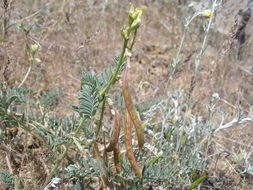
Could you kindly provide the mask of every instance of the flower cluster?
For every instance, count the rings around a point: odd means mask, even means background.
[[[129,18],[128,27],[126,27],[126,28],[122,30],[122,35],[125,40],[128,40],[131,33],[136,31],[139,27],[140,26],[143,13],[145,11],[146,7],[144,6],[136,8],[135,9],[132,5],[129,11],[129,16],[128,16]]]

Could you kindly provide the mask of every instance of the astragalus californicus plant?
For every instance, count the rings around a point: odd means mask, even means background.
[[[47,177],[45,183],[45,187],[59,169],[59,167],[62,161],[67,155],[71,145],[76,145],[80,152],[85,152],[81,144],[80,133],[82,129],[86,127],[89,122],[91,127],[89,136],[86,136],[86,140],[92,148],[92,154],[94,159],[101,163],[101,175],[100,175],[102,182],[101,187],[107,187],[114,188],[115,184],[110,178],[110,170],[108,170],[108,161],[107,152],[113,151],[114,155],[114,163],[117,173],[120,173],[121,169],[120,162],[120,152],[118,143],[120,131],[120,115],[116,108],[114,108],[112,104],[108,104],[110,108],[115,120],[113,136],[108,146],[104,142],[103,157],[98,145],[97,138],[99,137],[103,123],[103,120],[105,112],[105,107],[108,105],[107,101],[107,97],[112,87],[120,78],[121,73],[125,66],[122,89],[126,108],[125,114],[130,116],[129,121],[129,126],[133,122],[137,132],[139,147],[141,149],[144,142],[144,135],[140,120],[137,116],[135,109],[128,90],[128,83],[127,74],[129,65],[125,63],[129,59],[136,37],[137,31],[140,26],[143,13],[145,9],[144,7],[136,8],[131,6],[128,17],[128,26],[122,29],[121,34],[123,38],[123,44],[120,55],[114,59],[114,64],[108,68],[105,72],[99,75],[85,74],[82,79],[81,90],[78,96],[79,101],[79,105],[73,108],[79,113],[80,117],[79,125],[74,131],[73,136],[68,139],[66,143],[64,152],[60,155],[58,160]],[[130,144],[128,153],[128,158],[137,177],[141,178],[141,175],[132,151],[131,152],[132,147]],[[97,125],[93,124],[97,111],[101,105],[100,117]],[[129,134],[129,138],[125,140],[127,145],[132,139],[131,134],[131,130],[124,130]],[[125,128],[127,128],[127,124],[125,124]],[[89,156],[92,156],[88,153]]]
[[[108,103],[108,96],[112,87],[122,78],[122,86],[121,88],[125,104],[124,112],[125,118],[125,142],[127,149],[126,153],[132,170],[138,180],[141,178],[141,171],[135,158],[132,145],[132,122],[138,137],[138,145],[140,152],[144,143],[144,130],[135,108],[133,101],[129,92],[128,81],[131,54],[136,38],[138,28],[140,27],[145,7],[135,8],[131,6],[128,17],[128,25],[121,30],[123,41],[122,48],[120,54],[114,59],[113,64],[108,67],[103,73],[97,75],[85,73],[81,81],[81,89],[78,95],[79,102],[79,106],[72,106],[78,115],[71,118],[65,118],[60,120],[49,116],[48,111],[56,96],[52,93],[42,97],[38,100],[33,100],[35,105],[30,105],[31,99],[36,99],[32,93],[27,95],[28,99],[27,104],[28,109],[20,113],[15,108],[23,93],[11,95],[3,86],[0,96],[0,107],[1,129],[4,138],[9,128],[24,129],[26,133],[30,135],[37,140],[39,145],[49,148],[50,152],[48,159],[54,162],[49,167],[43,161],[46,177],[43,185],[43,189],[50,189],[67,178],[74,178],[75,183],[74,188],[77,188],[94,177],[98,178],[100,188],[120,186],[125,186],[125,180],[114,181],[114,177],[121,172],[121,154],[119,141],[120,129],[122,126],[120,123],[121,115],[117,109],[112,103]],[[113,135],[109,140],[105,139],[101,131],[104,124],[105,107],[109,107],[114,118]],[[108,161],[108,156],[109,152],[113,152],[113,157],[116,174],[111,171]],[[26,80],[30,72],[31,66],[18,88],[18,92]],[[38,46],[32,45],[31,48],[33,55],[38,51]],[[67,164],[65,170],[61,170],[61,165],[67,161],[72,164]],[[99,137],[103,139],[102,151],[98,141]],[[32,106],[36,107],[35,114],[30,113]],[[64,177],[59,179],[58,175],[63,173]],[[121,75],[124,69],[124,73],[121,78]],[[96,116],[100,117],[96,121]]]

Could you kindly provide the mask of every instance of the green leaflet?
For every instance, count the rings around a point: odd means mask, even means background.
[[[207,177],[205,175],[203,176],[202,176],[193,182],[192,184],[188,189],[188,190],[192,190],[198,187]]]
[[[97,110],[100,103],[103,99],[100,95],[101,90],[110,83],[111,76],[116,72],[115,68],[119,63],[119,58],[115,57],[113,61],[113,64],[108,67],[104,72],[98,75],[96,75],[89,73],[85,73],[82,78],[81,86],[81,90],[78,97],[79,101],[79,106],[73,106],[76,111],[81,115],[85,117],[90,119],[96,114],[96,110]],[[122,71],[122,68],[120,68],[120,71]]]
[[[118,66],[119,62],[119,58],[118,56],[114,57],[113,62],[112,64],[108,66],[108,68],[104,70],[101,74],[95,75],[91,73],[87,73],[83,74],[83,76],[81,82],[81,87],[88,86],[92,87],[92,89],[95,89],[99,91],[108,84],[112,75],[113,75],[115,71],[116,73],[115,68]],[[123,65],[120,69],[120,73],[123,69]]]
[[[91,119],[96,113],[96,111],[98,107],[100,102],[99,98],[98,91],[87,85],[84,85],[84,86],[79,94],[79,101],[80,101],[78,109],[79,114],[85,117]]]

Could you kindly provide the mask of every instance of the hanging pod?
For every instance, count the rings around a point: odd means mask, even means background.
[[[128,159],[133,170],[135,174],[138,178],[141,178],[141,174],[140,169],[136,161],[133,150],[132,143],[132,129],[131,120],[129,116],[128,112],[126,109],[125,116],[125,139],[126,151]]]
[[[115,110],[114,123],[114,127],[113,132],[110,143],[109,144],[106,148],[106,151],[109,152],[113,151],[115,147],[118,142],[120,133],[120,115],[118,110]]]
[[[144,144],[144,130],[141,122],[137,115],[137,113],[131,97],[129,92],[128,81],[127,74],[128,76],[128,66],[126,66],[123,76],[123,82],[122,86],[124,99],[127,110],[133,123],[135,127],[138,141],[138,146],[140,151],[141,150]]]

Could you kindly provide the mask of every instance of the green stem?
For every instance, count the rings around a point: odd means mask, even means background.
[[[105,95],[103,100],[101,113],[99,122],[96,132],[96,136],[97,138],[99,134],[102,126],[103,119],[105,108],[106,98]]]
[[[125,53],[129,39],[124,39],[124,42],[122,50],[120,56],[119,60],[119,64],[117,64],[117,67],[114,73],[111,77],[108,83],[100,92],[100,96],[102,96],[103,97],[109,90],[112,84],[114,84],[116,82],[118,74],[119,74],[120,69],[124,62],[125,54]]]
[[[135,30],[132,42],[129,48],[130,51],[132,51],[133,46],[134,46],[137,34],[137,30]]]

